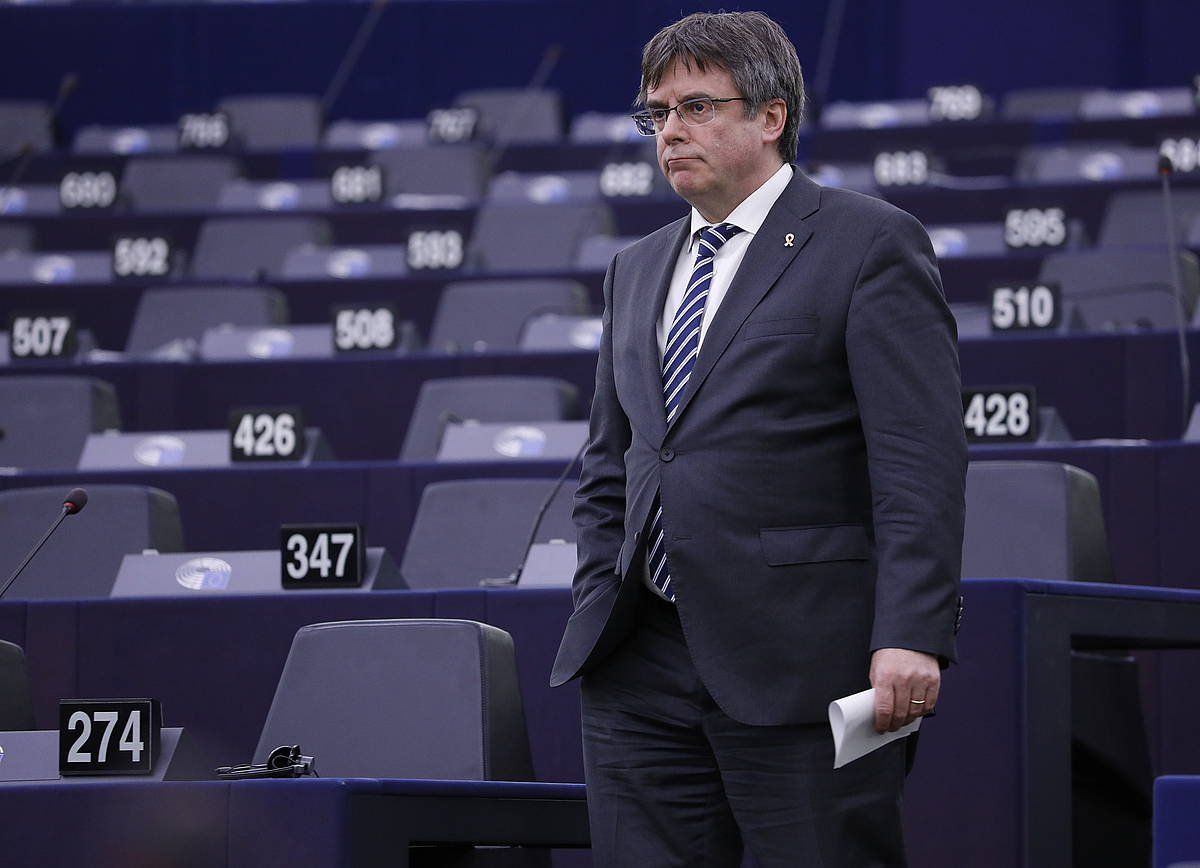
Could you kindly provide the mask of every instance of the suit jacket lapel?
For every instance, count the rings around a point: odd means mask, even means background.
[[[690,217],[685,217],[676,223],[671,232],[663,233],[668,242],[660,246],[655,254],[657,261],[647,271],[647,278],[638,291],[645,291],[654,286],[655,294],[649,308],[651,315],[639,317],[638,351],[647,398],[651,409],[647,417],[652,425],[650,433],[655,441],[660,443],[666,429],[666,424],[662,377],[662,362],[658,343],[657,330],[677,260],[681,250],[689,237]]]
[[[819,207],[820,188],[796,168],[795,176],[773,207],[748,248],[737,272],[707,330],[696,363],[681,397],[679,407],[668,430],[678,424],[692,399],[747,317],[772,287],[812,235],[812,230],[801,222]],[[793,235],[790,246],[785,242],[788,235]]]

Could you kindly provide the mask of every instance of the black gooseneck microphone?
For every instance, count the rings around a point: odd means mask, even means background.
[[[80,512],[88,502],[87,492],[81,488],[73,488],[65,497],[62,506],[62,510],[54,522],[9,578],[0,590],[0,598],[2,598],[9,588],[35,556],[67,516]]]
[[[1186,314],[1182,292],[1182,278],[1180,266],[1179,240],[1177,236],[1175,213],[1172,196],[1171,177],[1174,171],[1174,163],[1166,154],[1160,155],[1157,168],[1161,181],[1168,251],[1171,264],[1172,286],[1177,303],[1178,316],[1177,325],[1177,338],[1179,347],[1182,393],[1182,422],[1181,433],[1187,429],[1190,413],[1190,361],[1187,348],[1186,333],[1187,324],[1185,320]]]
[[[508,577],[497,579],[484,579],[480,584],[484,586],[500,586],[517,584],[525,567],[529,552],[535,540],[545,515],[564,483],[570,472],[580,460],[590,441],[589,436],[583,442],[558,477],[550,492],[538,509],[529,534],[521,551],[521,559],[515,570]]]
[[[67,101],[78,85],[78,76],[74,73],[66,73],[61,80],[56,97],[47,112],[47,120],[52,131],[55,127],[62,109]],[[22,179],[34,154],[33,145],[27,141],[21,144],[10,158],[14,158],[16,161],[14,169],[5,186],[10,188],[16,186]]]

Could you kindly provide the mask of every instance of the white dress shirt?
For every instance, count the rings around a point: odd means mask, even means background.
[[[713,273],[701,323],[699,338],[701,347],[708,328],[729,287],[754,236],[760,229],[769,212],[794,176],[791,166],[785,163],[781,168],[737,206],[723,222],[733,224],[743,230],[726,241],[717,251],[713,264]],[[694,207],[691,212],[690,238],[680,251],[657,330],[660,363],[670,328],[688,287],[694,267],[699,230],[711,224]],[[644,582],[651,592],[663,599],[667,598],[652,581],[647,551]]]
[[[738,226],[742,231],[731,238],[720,247],[713,262],[714,271],[700,327],[699,341],[702,346],[708,327],[721,303],[753,237],[759,230],[767,215],[793,177],[791,165],[785,163],[781,168],[737,206],[723,222]],[[711,224],[694,207],[691,211],[691,237],[680,251],[657,330],[660,361],[664,352],[668,335],[676,313],[685,295],[694,267],[698,244],[697,231]]]

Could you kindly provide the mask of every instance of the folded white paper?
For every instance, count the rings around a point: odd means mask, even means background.
[[[828,711],[835,748],[834,769],[839,768],[899,738],[905,737],[919,728],[921,717],[894,732],[877,733],[874,728],[875,711],[874,704],[875,694],[874,687],[864,691],[831,702]]]

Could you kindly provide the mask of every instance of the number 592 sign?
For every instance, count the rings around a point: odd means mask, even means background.
[[[133,699],[64,700],[59,703],[59,769],[62,776],[91,775],[147,775],[152,773],[160,747],[161,711],[158,701],[153,699]]]

